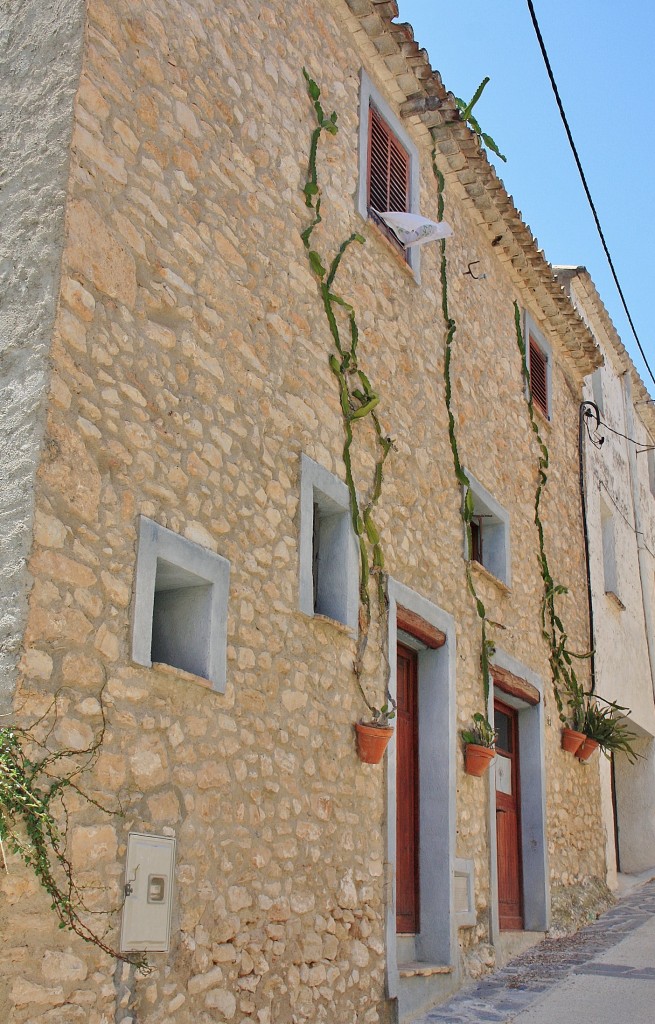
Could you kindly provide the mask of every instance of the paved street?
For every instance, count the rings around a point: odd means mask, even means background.
[[[575,935],[564,939],[547,940],[507,964],[504,968],[417,1020],[416,1024],[548,1024],[565,1019],[568,1024],[651,1024],[655,1019],[655,879],[635,889],[602,917]]]

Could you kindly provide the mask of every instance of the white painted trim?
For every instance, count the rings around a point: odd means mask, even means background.
[[[454,865],[454,876],[465,877],[467,889],[467,900],[469,909],[465,912],[456,912],[457,928],[476,926],[477,922],[477,917],[475,899],[475,863],[473,859],[468,859],[456,858]]]
[[[456,632],[453,617],[425,598],[393,579],[388,580],[388,641],[390,670],[389,691],[395,700],[397,689],[397,607],[401,606],[419,615],[446,635],[446,642],[440,649],[419,651],[419,740],[421,821],[420,825],[421,929],[415,940],[417,958],[425,962],[453,965],[457,949],[457,925],[454,912],[453,876],[455,859],[456,801]],[[390,880],[385,916],[387,987],[389,997],[398,997],[401,984],[398,969],[396,926],[395,873],[396,853],[396,745],[394,736],[387,751],[387,861],[390,866]],[[411,979],[403,979],[403,984],[411,983]]]

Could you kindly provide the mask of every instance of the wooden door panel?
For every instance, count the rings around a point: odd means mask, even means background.
[[[419,839],[418,766],[418,709],[417,700],[418,660],[415,652],[399,644],[397,660],[396,752],[397,760],[396,791],[396,903],[397,933],[417,933],[419,926],[419,884],[418,861]]]
[[[517,710],[495,700],[495,713],[498,732],[496,766],[496,818],[499,924],[501,929],[523,929],[522,871],[520,822],[520,790],[518,736],[518,715]]]

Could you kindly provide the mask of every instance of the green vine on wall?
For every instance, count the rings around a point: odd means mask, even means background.
[[[541,517],[541,500],[548,480],[549,452],[542,438],[534,408],[531,387],[526,344],[521,327],[521,317],[519,305],[514,301],[514,317],[517,342],[521,358],[522,372],[532,431],[536,438],[539,451],[538,464],[538,478],[534,506],[534,521],[537,528],[539,547],[539,564],[544,587],[541,615],[542,634],[549,647],[549,659],[555,699],[561,721],[565,722],[564,699],[570,706],[574,724],[581,728],[585,711],[584,689],[576,676],[573,660],[591,658],[591,653],[582,654],[569,651],[568,638],[563,622],[556,609],[556,598],[566,595],[569,591],[566,586],[556,583],[551,574],[545,546],[543,523]]]
[[[335,281],[341,261],[351,244],[364,244],[365,240],[361,234],[353,232],[342,243],[329,264],[312,245],[312,235],[321,221],[321,192],[318,182],[317,163],[318,147],[322,134],[336,135],[338,131],[336,111],[327,116],[320,101],[321,90],[303,67],[303,73],[316,118],[316,126],[312,132],[304,193],[306,206],[314,212],[313,221],[300,233],[310,266],[318,282],[324,310],[335,350],[329,357],[329,365],[337,383],[344,428],[343,462],[349,495],[353,528],[358,542],[360,615],[358,643],[354,669],[360,693],[376,721],[394,716],[386,704],[380,710],[371,704],[362,687],[361,678],[371,622],[370,576],[375,576],[381,616],[386,617],[386,596],[383,552],[379,531],[373,517],[382,492],[384,464],[394,446],[393,440],[382,428],[377,410],[381,398],[358,362],[359,332],[355,310],[335,289]],[[367,500],[360,502],[353,473],[352,448],[356,433],[367,422],[373,423],[377,453]]]
[[[448,419],[448,430],[456,479],[462,488],[461,513],[467,537],[467,548],[469,556],[473,549],[471,524],[474,516],[474,502],[469,479],[461,463],[457,441],[456,424],[452,406],[452,391],[451,368],[453,346],[456,330],[456,320],[450,315],[448,296],[446,240],[440,239],[440,274],[443,318],[446,330],[444,360],[445,399]],[[480,665],[482,677],[485,708],[484,715],[485,724],[489,726],[488,717],[488,707],[491,680],[490,659],[494,651],[494,646],[488,635],[488,627],[495,624],[487,617],[485,607],[476,590],[469,557],[466,563],[466,573],[467,587],[473,598],[481,626],[481,644]],[[443,174],[436,163],[436,143],[431,154],[433,172],[437,183],[438,203],[438,220],[443,221],[445,208],[444,194],[445,182]]]
[[[136,966],[144,973],[149,970],[144,954],[124,954],[114,949],[88,922],[89,916],[112,913],[88,908],[83,890],[75,880],[73,866],[68,854],[69,810],[65,799],[71,792],[107,815],[115,813],[88,794],[78,784],[79,777],[93,768],[105,735],[106,723],[102,692],[99,696],[101,725],[91,743],[82,750],[63,749],[53,750],[47,745],[54,724],[40,741],[36,734],[54,708],[54,721],[57,721],[58,690],[48,711],[27,729],[13,725],[0,728],[0,841],[12,852],[17,854],[34,875],[51,900],[51,908],[59,920],[59,927],[71,931],[111,956]]]

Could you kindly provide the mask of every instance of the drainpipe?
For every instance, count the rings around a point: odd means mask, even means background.
[[[648,592],[649,572],[650,567],[648,552],[644,544],[636,453],[636,446],[628,442],[628,460],[631,483],[631,492],[633,513],[637,542],[639,571],[644,619],[646,631],[650,670],[653,693],[655,698],[655,625],[651,603]],[[629,437],[636,438],[634,410],[632,399],[632,384],[630,372],[626,370],[622,376],[626,424],[626,432]]]
[[[585,466],[584,440],[585,420],[590,414],[594,416],[598,427],[600,420],[598,407],[593,402],[583,401],[579,408],[579,431],[578,446],[579,468],[579,482],[585,558],[589,632],[591,691],[595,692],[596,684],[595,641],[594,614],[591,581],[589,543],[587,519],[587,504]]]

